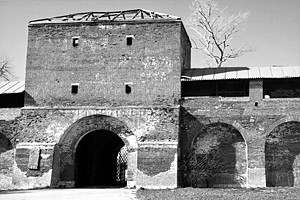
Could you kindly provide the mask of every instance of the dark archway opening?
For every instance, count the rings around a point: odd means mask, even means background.
[[[104,130],[96,130],[85,135],[81,140],[78,145],[76,149],[75,160],[76,165],[75,172],[75,187],[122,187],[126,186],[125,173],[127,166],[127,156],[125,144],[119,136],[112,132]]]
[[[288,186],[300,186],[300,122],[289,122],[283,123],[274,128],[270,134],[266,136],[265,153],[266,182],[267,187]]]

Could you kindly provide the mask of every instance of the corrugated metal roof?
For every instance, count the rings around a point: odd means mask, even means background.
[[[18,93],[22,93],[25,89],[25,82],[23,81],[15,81],[9,82],[9,81],[7,82],[0,82],[0,94],[5,94]]]
[[[300,66],[279,66],[277,67],[232,67],[210,68],[198,68],[188,69],[184,70],[181,77],[183,81],[188,81],[209,80],[215,80],[238,79],[249,79],[272,78],[289,78],[300,77]]]

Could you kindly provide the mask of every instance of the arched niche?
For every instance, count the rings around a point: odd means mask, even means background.
[[[194,160],[197,164],[196,171],[200,175],[198,183],[195,185],[198,187],[242,187],[247,185],[247,148],[245,140],[240,132],[234,126],[224,123],[213,123],[204,126],[198,133],[193,140],[192,145]]]
[[[288,186],[300,186],[300,122],[296,121],[290,121],[288,122],[284,122],[276,126],[271,132],[267,134],[266,138],[265,147],[265,159],[266,179],[266,183],[267,187]]]

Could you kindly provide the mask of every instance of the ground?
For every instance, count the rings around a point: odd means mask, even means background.
[[[0,200],[57,200],[78,200],[87,199],[92,200],[96,199],[107,200],[136,200],[135,190],[120,188],[107,189],[91,188],[88,189],[84,188],[79,189],[48,189],[32,190],[10,191],[0,191]]]
[[[184,188],[169,190],[134,190],[121,188],[107,189],[93,188],[85,189],[87,188],[77,189],[48,189],[32,190],[10,191],[0,191],[0,199],[3,200],[41,200],[39,199],[48,200],[72,200],[87,199],[91,200],[95,199],[108,200],[176,200],[216,200],[220,199],[225,200],[251,200],[255,199],[260,200],[296,200],[300,199],[300,188],[292,187],[279,187],[277,188],[267,188],[245,189],[224,189],[190,188]]]
[[[137,190],[137,196],[139,200],[158,200],[162,199],[167,200],[218,200],[256,200],[300,200],[300,188],[290,188],[287,187],[283,188],[267,188],[245,189],[218,189],[196,188],[183,188],[172,190]]]

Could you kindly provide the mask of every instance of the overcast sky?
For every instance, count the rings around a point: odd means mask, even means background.
[[[244,12],[249,11],[250,15],[244,27],[245,30],[236,38],[235,45],[248,46],[255,48],[255,51],[225,64],[225,66],[261,66],[284,65],[296,65],[300,66],[300,0],[215,0],[221,7],[226,6],[231,13]],[[190,4],[190,0],[0,0],[0,53],[10,57],[14,67],[14,71],[19,80],[24,80],[25,76],[25,72],[27,45],[27,29],[28,21],[42,18],[51,17],[79,12],[96,11],[111,11],[141,8],[173,15],[181,17],[183,20],[188,17]],[[196,50],[192,54],[192,67],[205,67],[206,58]]]

